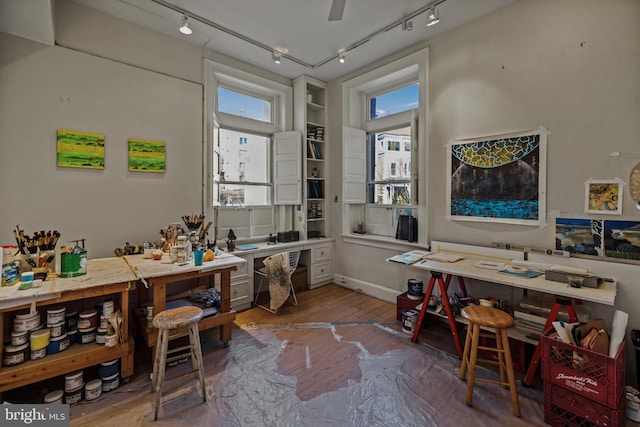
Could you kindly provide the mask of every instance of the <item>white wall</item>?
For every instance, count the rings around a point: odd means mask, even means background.
[[[341,84],[350,78],[424,47],[430,46],[427,169],[420,172],[428,175],[429,217],[429,237],[434,240],[489,246],[494,242],[506,242],[528,246],[554,248],[554,226],[556,217],[597,217],[584,214],[584,183],[588,178],[608,179],[619,177],[626,181],[630,171],[640,158],[640,2],[633,0],[615,0],[604,3],[599,0],[522,0],[514,4],[462,27],[329,84],[330,109],[329,116],[328,140],[340,145],[342,112],[336,101],[342,99]],[[500,224],[447,221],[445,217],[446,152],[445,145],[449,140],[536,128],[540,125],[549,129],[547,168],[547,226],[541,228]],[[406,278],[414,275],[412,270],[381,262],[396,251],[346,243],[337,238],[335,271],[338,280],[390,300],[392,293],[406,291]],[[615,307],[630,313],[630,328],[640,329],[638,282],[631,280],[626,266]],[[332,233],[338,235],[341,229],[340,207],[342,198],[340,184],[335,182],[329,193],[339,195],[340,203],[333,203]],[[624,216],[606,219],[640,220],[640,214],[625,189]],[[332,173],[341,177],[341,160],[339,150],[331,150]],[[612,310],[602,308],[595,313],[610,315]],[[621,157],[609,157],[611,151],[620,151]],[[627,355],[633,363],[633,354],[630,348]]]

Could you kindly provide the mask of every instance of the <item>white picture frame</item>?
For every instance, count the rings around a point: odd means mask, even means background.
[[[590,179],[585,182],[585,213],[611,215],[622,215],[624,187],[625,182],[618,178],[612,179]]]

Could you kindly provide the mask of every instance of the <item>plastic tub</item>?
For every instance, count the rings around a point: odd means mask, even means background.
[[[88,382],[85,386],[85,400],[90,401],[97,399],[101,395],[102,391],[102,379],[95,379]]]
[[[120,366],[119,359],[115,359],[107,362],[100,363],[102,364],[98,367],[98,373],[101,378],[110,377],[119,372],[120,370]]]
[[[76,328],[72,328],[74,329],[68,330],[67,335],[69,339],[71,345],[76,343],[78,339],[78,329]]]
[[[50,334],[51,339],[59,337],[65,334],[66,331],[65,324],[64,320],[54,324],[49,324],[47,325],[51,333],[51,336]]]
[[[26,331],[15,331],[11,333],[11,345],[16,346],[18,346],[29,343],[29,332],[25,330]]]
[[[3,355],[3,366],[13,366],[25,362],[28,358],[29,344],[24,344],[19,346],[6,346]]]
[[[36,350],[31,350],[30,353],[30,360],[37,360],[41,359],[45,357],[47,353],[47,347],[44,348]]]
[[[79,370],[65,375],[65,391],[73,391],[80,388],[84,385],[83,376],[83,371]]]
[[[119,377],[120,375],[121,374],[117,373],[109,377],[102,377],[102,390],[103,392],[107,392],[115,389],[119,387]]]
[[[66,308],[64,307],[55,307],[47,310],[47,324],[50,325],[57,324],[61,322],[64,322],[65,318],[65,314]]]
[[[78,312],[76,311],[72,311],[74,312],[66,313],[65,316],[65,321],[67,329],[68,330],[75,328],[77,328],[78,316]]]
[[[98,328],[95,336],[95,340],[96,344],[103,345],[105,344],[105,337],[107,332],[107,328]]]
[[[64,396],[65,394],[65,403],[69,405],[72,405],[82,401],[83,397],[84,387],[84,383],[82,383],[77,389],[65,391]]]
[[[79,329],[78,332],[78,338],[77,342],[81,344],[87,344],[95,341],[96,335],[96,329],[94,326],[93,328],[87,329]]]
[[[46,354],[55,354],[68,349],[70,345],[70,341],[66,333],[61,336],[54,338],[52,338],[49,344],[46,348]]]
[[[44,399],[44,403],[57,404],[62,404],[63,402],[64,394],[63,390],[55,390],[45,395]]]
[[[83,312],[79,314],[77,326],[78,326],[78,329],[86,329],[93,328],[97,327],[98,321],[98,314],[97,310],[91,310]]]
[[[49,343],[51,334],[49,329],[41,329],[35,331],[31,333],[30,338],[30,344],[31,350],[38,350],[44,348],[46,348]]]
[[[14,331],[20,332],[33,330],[40,325],[41,321],[40,320],[40,315],[37,311],[36,313],[25,315],[26,314],[20,315],[16,315],[13,325],[14,327]]]
[[[105,336],[105,340],[104,343],[105,347],[115,347],[118,343],[118,335],[114,333],[113,334]]]

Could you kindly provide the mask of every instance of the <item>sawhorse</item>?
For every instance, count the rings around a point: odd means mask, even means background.
[[[449,300],[447,291],[452,277],[449,273],[443,281],[442,273],[438,272],[431,272],[431,277],[427,288],[414,332],[412,338],[412,342],[416,343],[417,341],[424,316],[427,311],[428,303],[434,289],[437,280],[443,305],[445,309],[458,357],[462,359],[463,351],[458,332],[455,317]],[[459,282],[460,287],[464,297],[467,297],[467,291],[462,277],[456,276]]]
[[[543,335],[546,335],[553,327],[553,322],[556,321],[560,308],[565,307],[569,315],[570,322],[575,323],[579,321],[575,310],[574,303],[581,304],[580,300],[556,296],[543,330]],[[529,366],[526,374],[521,383],[526,386],[530,386],[532,380],[540,363],[541,355],[541,345],[538,343]]]

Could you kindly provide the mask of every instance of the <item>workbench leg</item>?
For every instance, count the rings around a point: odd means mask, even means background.
[[[428,287],[423,300],[422,305],[415,328],[411,341],[416,344],[418,338],[423,319],[428,306],[428,302],[434,287],[436,279],[436,277],[441,277],[441,273],[432,273],[429,282]]]
[[[444,308],[447,314],[448,321],[458,356],[461,359],[463,355],[463,350],[461,345],[454,314],[448,297],[448,288],[442,280],[441,276],[438,281]]]
[[[557,318],[557,316],[561,307],[565,307],[569,315],[570,321],[572,323],[578,322],[576,311],[571,300],[556,297],[548,318],[544,327],[542,335],[546,335],[553,327],[553,323]],[[530,386],[532,380],[540,363],[542,349],[541,349],[540,340],[537,345],[526,374],[522,381],[523,385]]]

